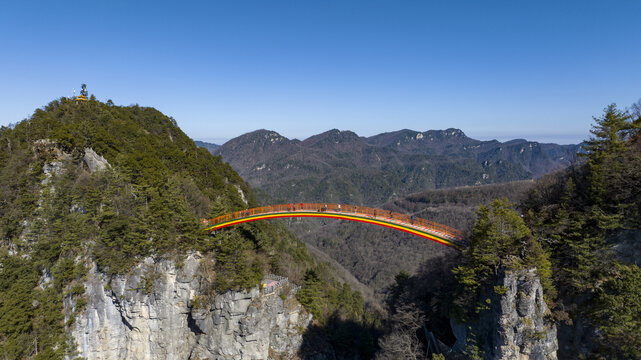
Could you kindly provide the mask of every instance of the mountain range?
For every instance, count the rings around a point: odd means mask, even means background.
[[[471,185],[478,185],[536,178],[552,171],[567,167],[573,160],[581,145],[568,145],[546,144],[519,139],[504,142],[475,140],[465,135],[462,130],[450,128],[445,130],[432,130],[421,132],[405,129],[364,138],[351,131],[330,130],[303,140],[289,139],[271,130],[259,130],[242,135],[227,142],[212,152],[220,155],[253,187],[262,191],[266,202],[328,201],[372,205],[381,204],[397,197],[424,190]]]

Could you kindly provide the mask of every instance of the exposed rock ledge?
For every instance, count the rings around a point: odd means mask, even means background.
[[[482,302],[486,303],[488,308],[482,312],[477,324],[473,324],[477,338],[482,341],[481,346],[487,359],[500,359],[519,360],[523,359],[540,360],[556,360],[558,347],[556,326],[549,319],[550,313],[544,300],[542,287],[535,269],[506,272],[495,285],[501,294],[494,292],[481,297]],[[467,337],[465,325],[454,325],[453,329],[457,339],[456,349],[460,350],[465,348],[466,344],[459,342]]]
[[[196,253],[187,257],[179,270],[171,260],[155,261],[147,259],[129,274],[113,277],[110,282],[94,267],[87,276],[86,289],[87,302],[86,309],[77,316],[71,333],[78,346],[78,355],[88,360],[107,359],[225,359],[267,359],[272,358],[295,359],[302,342],[302,333],[311,321],[311,317],[293,297],[293,292],[282,299],[277,292],[265,296],[256,287],[248,292],[228,292],[216,296],[212,304],[206,306],[195,301],[203,286],[202,277],[199,273],[200,256]],[[67,302],[67,313],[71,312],[71,302]]]
[[[108,162],[101,156],[96,153],[93,149],[89,148],[84,148],[84,156],[83,158],[89,169],[91,173],[102,170],[110,166]]]
[[[498,285],[503,287],[507,292],[502,296],[496,296],[493,300],[498,301],[497,305],[492,307],[492,311],[489,315],[490,327],[497,327],[492,338],[492,355],[497,359],[535,359],[539,360],[552,359],[557,359],[556,352],[558,347],[556,326],[549,319],[549,311],[543,297],[543,290],[535,269],[508,272]]]

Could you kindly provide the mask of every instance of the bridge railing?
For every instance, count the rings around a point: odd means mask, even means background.
[[[340,204],[328,203],[294,203],[286,204],[272,205],[242,210],[212,218],[203,220],[203,225],[208,226],[213,226],[222,223],[250,216],[275,213],[306,212],[321,212],[342,213],[359,215],[377,219],[403,223],[422,228],[448,236],[459,239],[463,239],[463,234],[460,230],[428,220],[400,213],[379,209],[361,206],[349,205]]]

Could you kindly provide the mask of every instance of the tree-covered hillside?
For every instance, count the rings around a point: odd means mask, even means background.
[[[10,128],[3,128],[1,142],[3,207],[0,226],[1,238],[19,248],[28,248],[41,237],[62,232],[81,231],[85,233],[65,236],[83,242],[93,237],[96,241],[91,250],[97,257],[98,263],[110,272],[119,272],[148,254],[199,247],[206,238],[200,233],[199,218],[245,206],[240,193],[250,195],[249,188],[230,166],[196,146],[176,125],[175,121],[152,108],[112,106],[95,101],[79,104],[64,98],[37,110],[30,119]],[[103,156],[109,165],[104,171],[92,174],[81,160],[88,148]],[[51,198],[52,204],[38,201],[43,191],[47,201]],[[72,206],[77,210],[65,215],[66,206]],[[34,215],[38,223],[24,225]],[[48,174],[42,172],[52,164],[55,169]],[[51,229],[52,222],[59,222],[60,229]],[[77,226],[69,226],[71,220],[77,222]],[[69,246],[77,250],[78,242]],[[50,250],[58,249],[55,243]]]
[[[469,341],[466,354],[470,358],[483,358],[492,340],[479,335],[486,334],[487,329],[475,328],[479,319],[490,310],[488,300],[492,295],[506,292],[495,281],[506,272],[535,268],[544,290],[544,298],[551,311],[548,316],[558,326],[558,358],[583,358],[641,359],[641,280],[641,269],[635,256],[641,251],[641,102],[624,111],[611,104],[595,122],[590,139],[585,142],[583,156],[585,160],[563,171],[542,178],[516,192],[510,191],[512,203],[504,199],[495,200],[478,208],[469,246],[457,260],[446,256],[424,262],[417,275],[399,274],[389,296],[390,311],[399,311],[419,325],[414,327],[395,327],[384,338],[397,338],[413,331],[420,332],[423,322],[444,340],[454,343],[448,322],[450,316],[467,323]],[[450,201],[465,203],[465,197],[472,199],[480,197],[471,188],[468,194],[456,192],[428,193],[432,200],[419,196],[399,204],[419,209],[431,203],[438,209],[438,203],[446,204]],[[543,339],[544,333],[534,335],[534,341]],[[504,197],[499,192],[495,198]]]
[[[584,145],[586,164],[571,168],[560,176],[541,181],[522,206],[526,221],[550,255],[552,262],[552,279],[559,293],[554,315],[565,324],[560,334],[561,354],[570,355],[578,350],[585,356],[605,356],[611,358],[641,358],[641,352],[641,269],[638,265],[638,259],[632,259],[627,255],[641,251],[641,101],[625,111],[613,105],[608,106],[600,117],[595,118],[591,137]],[[628,236],[633,241],[624,241]]]
[[[173,259],[178,265],[187,251],[199,251],[213,261],[210,295],[229,289],[241,289],[257,285],[266,273],[282,274],[303,285],[302,294],[314,294],[313,302],[302,296],[301,301],[316,317],[320,325],[341,328],[342,322],[327,320],[342,304],[339,298],[353,299],[352,307],[335,315],[337,320],[347,320],[360,324],[366,316],[359,294],[334,280],[331,270],[321,264],[315,265],[304,245],[278,224],[261,222],[234,227],[211,236],[203,232],[200,219],[256,205],[251,189],[229,165],[197,146],[178,127],[173,119],[152,108],[133,106],[122,107],[92,99],[83,103],[61,97],[38,110],[28,119],[0,130],[0,359],[59,359],[73,349],[65,334],[74,323],[73,314],[65,316],[63,303],[80,313],[85,303],[83,279],[89,268],[95,265],[106,277],[126,272],[147,257]],[[334,337],[330,343],[350,343],[343,337]],[[373,347],[362,349],[371,352]]]

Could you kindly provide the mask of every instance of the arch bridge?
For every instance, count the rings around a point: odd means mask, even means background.
[[[438,223],[408,215],[380,209],[352,205],[321,203],[300,203],[298,204],[285,204],[265,206],[238,211],[222,215],[214,218],[202,220],[205,230],[211,232],[230,226],[242,223],[267,219],[312,217],[340,219],[372,224],[406,232],[460,250],[466,246],[462,231]]]

